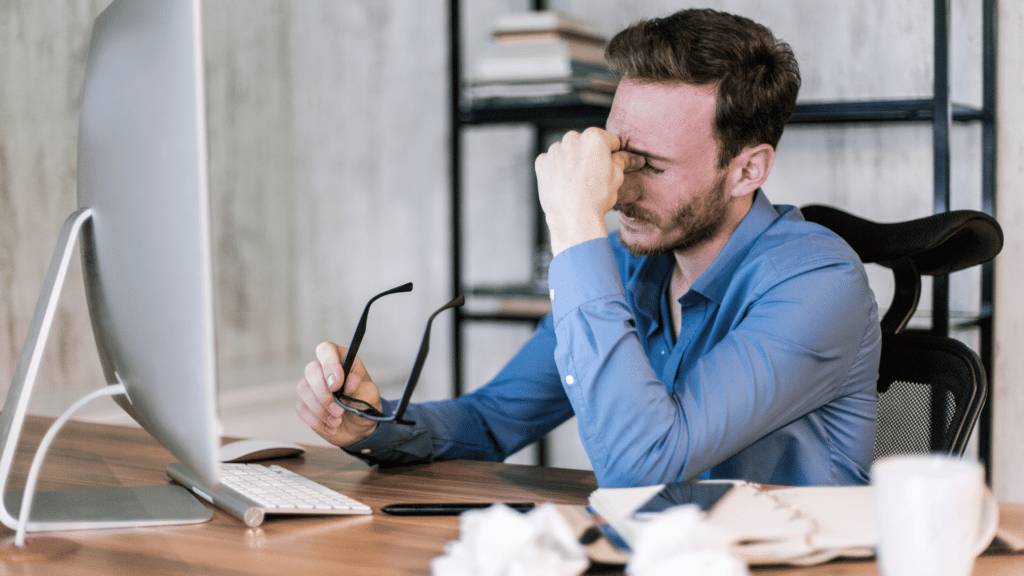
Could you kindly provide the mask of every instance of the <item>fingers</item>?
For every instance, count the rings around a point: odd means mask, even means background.
[[[579,137],[584,139],[588,137],[595,141],[601,141],[611,154],[613,160],[622,172],[632,172],[641,169],[646,163],[646,158],[641,155],[633,153],[623,149],[624,144],[618,136],[605,130],[595,127],[591,127],[586,130]]]
[[[620,150],[622,144],[618,136],[598,127],[589,127],[581,133],[574,131],[569,131],[558,141],[551,144],[546,153],[541,154],[539,158],[543,162],[569,161],[587,153],[609,154]]]
[[[624,173],[630,173],[642,169],[646,164],[646,157],[644,156],[623,150],[618,150],[612,154],[614,162],[621,162],[621,168]]]
[[[606,146],[609,152],[614,152],[620,150],[622,146],[622,142],[618,136],[606,130],[596,127],[590,127],[585,130],[584,135],[589,133],[598,137]]]
[[[342,365],[344,356],[347,351],[337,345],[330,342],[323,342],[317,346],[315,351],[316,357],[327,386],[332,392],[340,388],[343,375]],[[308,376],[308,366],[307,368],[307,378]]]
[[[330,342],[324,342],[317,346],[316,351],[317,359],[306,365],[304,376],[296,388],[299,400],[298,411],[302,405],[300,416],[307,415],[309,419],[304,418],[307,424],[319,432],[324,428],[334,429],[341,425],[341,419],[345,411],[334,401],[334,392],[341,388],[341,364],[346,350]]]
[[[298,383],[297,392],[300,404],[304,406],[308,413],[323,426],[337,428],[341,423],[340,418],[344,410],[335,403],[332,389],[324,375],[319,361],[313,361],[308,364],[305,371],[305,377]],[[316,429],[312,422],[306,420],[307,424]]]
[[[319,435],[332,444],[342,447],[347,447],[365,438],[376,429],[376,423],[344,409],[335,401],[334,392],[341,388],[342,361],[348,350],[333,343],[325,342],[316,347],[317,358],[306,366],[303,379],[296,386],[297,396],[295,410],[300,419]],[[353,362],[350,373],[344,387],[346,395],[359,398],[380,409],[381,405],[379,393],[358,357]]]
[[[594,143],[594,144],[603,143],[609,152],[613,152],[619,150],[622,145],[620,138],[616,135],[599,127],[593,126],[585,129],[582,133],[574,131],[567,132],[559,142],[555,142],[552,147],[558,146],[561,143],[580,141]]]
[[[330,442],[334,444],[333,437],[337,434],[340,424],[340,420],[333,424],[324,420],[319,417],[318,413],[309,408],[308,402],[304,400],[300,393],[300,397],[296,404],[296,413],[303,422],[319,435]]]
[[[561,140],[551,145],[546,153],[539,155],[535,163],[540,203],[549,229],[553,254],[557,254],[566,248],[588,240],[607,236],[604,218],[617,201],[617,192],[623,180],[623,171],[628,157],[614,154],[620,150],[622,144],[618,136],[597,127],[590,127],[582,133],[567,132]]]

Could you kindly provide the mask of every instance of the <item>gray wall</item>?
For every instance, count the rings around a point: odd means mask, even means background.
[[[203,9],[215,266],[218,358],[223,389],[298,378],[316,343],[327,338],[346,342],[366,299],[378,291],[410,280],[417,290],[376,305],[363,353],[385,367],[374,374],[386,382],[401,381],[412,362],[428,309],[448,299],[447,130],[446,5],[441,1],[341,1],[210,0]],[[0,379],[9,383],[61,223],[76,206],[75,159],[78,102],[92,19],[109,3],[4,1],[0,8],[0,117],[3,121],[0,137],[0,288],[4,297],[0,309]],[[40,380],[38,411],[52,414],[95,386],[101,378],[81,291],[81,276],[76,263],[61,303]],[[439,319],[435,346],[425,377],[424,397],[445,395],[448,370],[446,321]]]
[[[296,380],[316,343],[327,338],[345,343],[365,300],[378,290],[412,280],[417,290],[377,303],[363,352],[375,377],[386,384],[402,381],[415,353],[425,315],[454,292],[448,284],[447,81],[446,1],[439,0],[209,0],[204,7],[219,365],[224,389]],[[61,223],[74,208],[77,107],[91,21],[107,0],[0,0],[0,382],[9,382]],[[754,17],[791,43],[801,63],[804,100],[918,97],[931,93],[931,1],[718,0],[704,3]],[[767,191],[775,203],[834,203],[869,217],[892,220],[930,213],[931,151],[928,127],[801,127],[787,130]],[[1001,260],[996,371],[996,490],[1004,497],[1024,500],[1020,426],[1022,361],[1019,354],[1021,314],[1016,309],[1022,204],[1015,189],[1024,170],[1019,97],[1024,68],[1020,53],[1024,7],[1005,0],[1001,9],[1000,216],[1010,239]],[[530,274],[531,133],[520,126],[466,132],[466,276],[469,281],[523,280]],[[52,415],[101,383],[76,263],[59,311],[31,411]],[[954,0],[955,100],[980,102],[980,42],[977,1]],[[667,0],[561,0],[551,6],[588,17],[607,34],[640,17],[663,14],[693,3]],[[470,384],[486,381],[529,333],[480,325],[469,328]],[[954,207],[978,206],[977,128],[956,128],[954,158]],[[466,67],[472,67],[498,11],[526,8],[526,1],[463,2]],[[439,319],[419,399],[443,397],[447,390],[447,320]],[[586,466],[570,426],[560,431],[553,451],[559,464]],[[961,273],[953,282],[956,307],[977,307],[974,273]],[[883,300],[889,287],[879,274],[876,289]]]
[[[1020,49],[1024,42],[1024,3],[1004,0],[1000,3],[998,32],[999,74],[997,124],[997,215],[1006,235],[1006,243],[996,266],[996,303],[998,310],[995,323],[994,406],[995,427],[993,441],[994,462],[993,487],[998,496],[1024,503],[1024,390],[1024,356],[1020,353],[1024,342],[1024,305],[1020,287],[1024,284],[1024,209],[1022,186],[1024,179],[1024,108],[1020,99],[1024,93],[1024,52]]]

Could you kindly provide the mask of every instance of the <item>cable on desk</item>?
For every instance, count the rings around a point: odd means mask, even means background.
[[[103,387],[90,393],[83,397],[62,413],[51,425],[37,449],[27,478],[22,501],[15,541],[16,546],[23,547],[25,543],[25,536],[31,508],[35,493],[35,488],[44,459],[50,445],[59,431],[71,416],[87,403],[99,397],[126,394],[126,390],[123,384],[117,384]]]

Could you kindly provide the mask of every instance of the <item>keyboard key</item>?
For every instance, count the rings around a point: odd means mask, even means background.
[[[339,514],[370,513],[371,509],[366,505],[289,470],[276,465],[267,466],[258,464],[223,464],[221,470],[221,481],[223,486],[236,492],[259,504],[268,513],[334,513]]]

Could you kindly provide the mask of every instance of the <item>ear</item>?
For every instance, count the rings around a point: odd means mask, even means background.
[[[767,179],[775,161],[775,151],[773,147],[767,144],[762,144],[745,148],[729,163],[729,172],[730,194],[735,197],[753,194]]]

